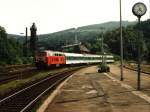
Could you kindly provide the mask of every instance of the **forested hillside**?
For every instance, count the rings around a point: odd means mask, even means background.
[[[20,36],[14,35],[8,35],[5,29],[3,29],[5,28],[0,26],[0,65],[5,65],[9,64],[7,65],[14,64],[22,64],[31,63],[31,59],[28,57],[24,57],[24,51],[23,53],[24,49],[23,44],[19,42],[17,38]]]
[[[88,44],[92,43],[95,39],[100,38],[101,31],[102,32],[104,32],[113,30],[119,27],[119,22],[108,22],[106,23],[98,24],[86,26],[80,27],[76,29],[74,28],[58,32],[53,33],[51,34],[39,35],[38,37],[40,46],[44,46],[47,49],[56,50],[60,50],[61,46],[68,45],[66,44],[71,44],[75,43],[75,34],[77,37],[78,41],[82,42],[83,43]],[[129,25],[133,25],[136,23],[134,22],[123,21],[123,26],[126,27]]]

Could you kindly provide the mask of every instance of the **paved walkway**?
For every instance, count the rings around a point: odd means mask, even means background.
[[[110,78],[111,75],[107,74],[103,74],[97,73],[97,67],[95,66],[93,67],[89,67],[81,70],[74,74],[74,75],[63,87],[60,92],[55,98],[51,104],[50,103],[46,111],[47,112],[150,112],[150,103],[142,98],[135,94],[133,94],[134,89],[130,88],[129,89],[121,84],[120,82]]]
[[[123,83],[125,83],[135,88],[137,88],[137,73],[138,72],[127,69],[124,68],[123,71],[123,75],[124,79]],[[142,73],[141,74],[141,91],[146,94],[150,97],[150,75]],[[116,65],[112,64],[111,66],[110,64],[111,72],[109,75],[116,78],[116,79],[120,80],[120,69],[118,65]]]

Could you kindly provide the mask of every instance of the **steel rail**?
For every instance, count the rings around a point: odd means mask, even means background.
[[[0,99],[0,103],[1,103],[6,100],[22,92],[23,92],[28,89],[41,83],[54,77],[56,76],[54,75],[51,76],[53,77],[49,77],[38,82],[27,87],[21,90],[20,90],[17,92],[1,100]],[[56,75],[58,75],[57,73]]]
[[[39,99],[47,92],[52,88],[54,87],[62,81],[68,77],[69,76],[66,76],[64,77],[53,84],[39,95],[33,100],[25,107],[19,112],[25,112],[28,108],[32,106],[33,104],[34,103]]]
[[[2,75],[4,76],[0,76],[0,85],[11,81],[14,80],[19,79],[19,77],[22,79],[24,79],[24,77],[29,77],[27,74],[27,72],[37,72],[34,70],[38,70],[34,68],[30,69],[24,70],[23,71],[19,71],[11,73],[9,73],[5,74],[7,73],[1,74],[0,75]],[[6,75],[6,76],[5,77],[5,75]]]

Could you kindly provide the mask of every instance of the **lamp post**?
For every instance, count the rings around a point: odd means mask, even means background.
[[[150,0],[149,1],[149,19],[150,17]]]
[[[140,67],[141,63],[141,49],[140,36],[138,31],[138,38],[137,42],[138,46],[138,58],[137,62],[138,60],[137,64],[138,62],[137,71],[138,71],[137,76],[137,90],[140,90],[141,88],[141,65]],[[138,24],[140,25],[140,20],[143,15],[145,15],[145,14],[147,10],[146,6],[144,6],[146,5],[140,2],[139,2],[137,3],[133,6],[132,11],[135,16],[137,16],[138,20]]]
[[[121,66],[120,71],[121,75],[120,80],[123,81],[123,43],[122,30],[122,4],[121,0],[119,0],[120,2],[120,55],[121,59],[120,60],[121,64],[120,68]]]
[[[26,48],[26,57],[28,57],[28,29],[27,26],[25,31],[26,37],[26,46],[25,44]]]
[[[105,56],[104,51],[104,44],[103,40],[104,42],[103,32],[102,30],[101,40],[101,44],[102,54],[102,62],[103,66],[106,66],[105,58],[104,54]]]
[[[23,35],[25,34],[25,38],[24,47],[25,47],[23,51],[24,51],[24,56],[27,57],[28,55],[28,41],[27,43],[28,39],[27,36],[28,38],[28,33],[27,35],[28,31],[27,33],[27,28],[26,26],[25,33],[19,33]]]
[[[0,53],[2,53],[2,41],[1,32],[2,30],[0,28]]]
[[[99,42],[101,46],[99,47],[101,47],[102,59],[102,63],[104,66],[104,54],[103,41],[103,34],[102,32],[101,36],[102,37],[97,39]]]

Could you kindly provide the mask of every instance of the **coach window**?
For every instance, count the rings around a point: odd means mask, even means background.
[[[67,58],[67,60],[70,60],[71,59],[69,55]]]
[[[79,57],[75,57],[75,60],[79,60]]]
[[[72,60],[76,60],[77,57],[72,57]]]
[[[78,57],[78,60],[82,59],[80,58],[82,57]]]
[[[71,58],[72,57],[68,56],[68,60],[71,60]]]
[[[82,57],[80,57],[80,60],[82,60]]]
[[[79,60],[82,58],[78,57],[78,61]]]
[[[82,57],[79,57],[79,60],[82,60]]]
[[[72,57],[68,56],[68,60],[71,60],[71,58]]]
[[[71,57],[70,56],[66,57],[69,59],[67,60],[71,60]]]
[[[76,60],[76,57],[71,57],[72,60]]]
[[[89,60],[89,57],[86,57],[86,60]]]

